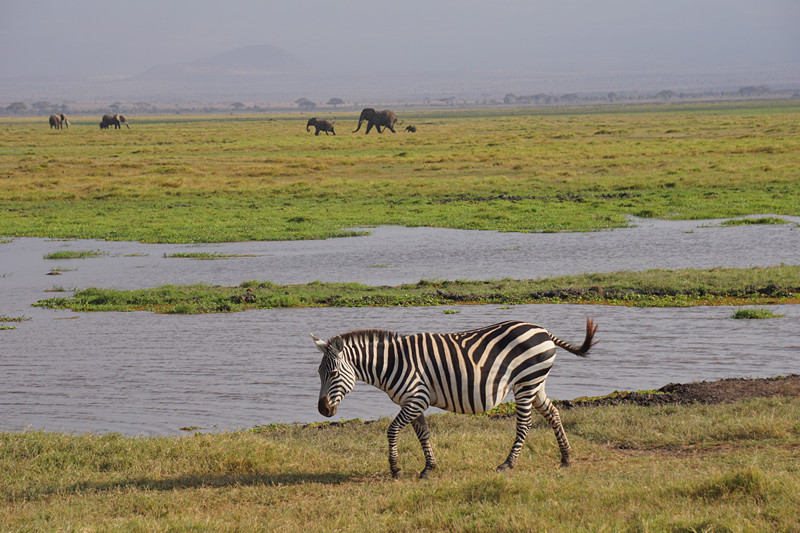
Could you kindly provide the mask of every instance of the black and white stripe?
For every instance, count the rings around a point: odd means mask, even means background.
[[[569,466],[570,447],[557,410],[545,394],[545,380],[554,362],[557,346],[583,358],[591,347],[597,327],[591,319],[587,319],[585,339],[580,347],[575,347],[559,339],[541,327],[523,322],[509,321],[474,330],[450,334],[420,333],[406,336],[382,330],[358,330],[335,336],[327,342],[313,337],[323,356],[319,369],[321,384],[318,409],[325,416],[333,416],[343,398],[353,387],[357,380],[370,384],[386,392],[401,409],[390,425],[388,432],[390,469],[394,477],[399,477],[396,439],[399,432],[411,423],[422,446],[427,464],[419,476],[424,478],[436,465],[423,412],[431,406],[459,413],[480,413],[494,408],[511,392],[515,397],[517,423],[516,437],[508,457],[496,470],[501,471],[514,467],[531,424],[532,408],[543,415],[553,429],[560,448],[562,466]]]

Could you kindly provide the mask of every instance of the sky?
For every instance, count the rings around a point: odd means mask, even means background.
[[[283,1],[199,0],[0,0],[0,79],[48,73],[54,75],[136,75],[154,66],[201,59],[253,44],[270,44],[284,49],[315,69],[349,71],[451,71],[505,69],[563,71],[590,70],[620,71],[694,68],[751,67],[800,61],[800,0],[507,0],[482,1],[474,0],[287,0]]]

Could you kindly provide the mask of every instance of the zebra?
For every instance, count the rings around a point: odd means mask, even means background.
[[[389,463],[392,476],[397,480],[402,472],[398,464],[397,437],[400,431],[410,423],[419,439],[425,459],[425,466],[418,477],[425,478],[436,466],[424,412],[430,405],[458,413],[480,413],[490,410],[502,402],[509,392],[513,392],[516,405],[516,436],[507,459],[495,469],[499,473],[514,467],[531,424],[532,407],[545,418],[555,433],[561,455],[561,467],[568,467],[571,450],[558,411],[545,394],[545,380],[554,362],[557,346],[584,358],[590,349],[597,328],[592,319],[587,318],[585,339],[580,347],[574,347],[539,326],[519,321],[508,321],[477,329],[451,334],[421,333],[405,335],[383,330],[353,330],[324,341],[312,335],[318,349],[324,354],[319,369],[321,384],[318,405],[319,413],[327,417],[334,416],[344,396],[351,391],[357,380],[370,384],[386,392],[401,409],[388,427]]]

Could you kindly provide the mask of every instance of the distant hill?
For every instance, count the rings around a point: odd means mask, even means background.
[[[195,81],[203,79],[215,79],[231,77],[247,77],[297,73],[306,69],[306,65],[299,59],[282,48],[270,45],[254,45],[233,50],[225,53],[194,61],[183,63],[156,66],[138,75],[132,77],[133,80],[150,81]]]

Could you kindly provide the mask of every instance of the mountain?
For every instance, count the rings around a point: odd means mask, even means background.
[[[235,77],[256,77],[280,74],[293,74],[301,72],[307,68],[302,61],[282,48],[270,45],[254,45],[236,49],[222,54],[190,62],[156,66],[138,75],[132,77],[133,80],[150,81],[196,81],[204,79],[215,79]]]

